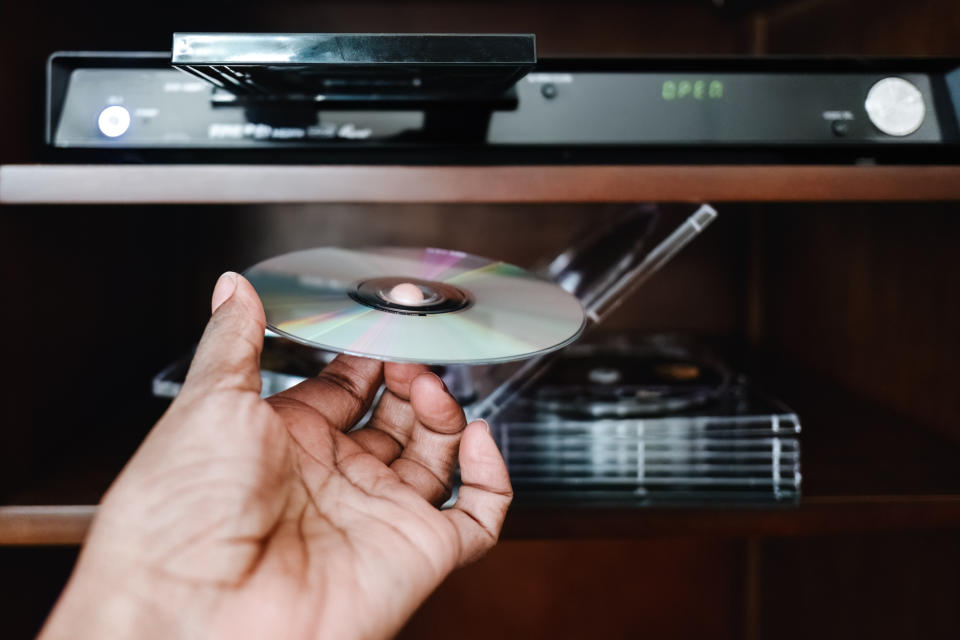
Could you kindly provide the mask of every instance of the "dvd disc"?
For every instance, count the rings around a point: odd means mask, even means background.
[[[374,248],[353,250],[329,247],[295,252],[268,259],[244,272],[257,291],[263,303],[269,328],[287,338],[318,348],[391,361],[431,364],[488,364],[528,358],[561,348],[575,340],[585,327],[585,316],[580,302],[557,285],[510,264],[453,251],[430,248]]]

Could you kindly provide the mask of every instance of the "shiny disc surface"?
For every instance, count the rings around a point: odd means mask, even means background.
[[[560,348],[574,341],[584,329],[585,315],[578,300],[555,284],[515,266],[458,252],[429,248],[389,248],[347,249],[328,247],[295,252],[268,259],[244,272],[263,302],[269,328],[293,340],[323,349],[392,361],[432,364],[485,364],[524,359]],[[391,298],[391,287],[401,279],[418,286],[423,296],[414,303],[399,304]]]

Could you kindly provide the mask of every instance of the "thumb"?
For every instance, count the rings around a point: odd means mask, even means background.
[[[260,366],[260,357],[263,345],[265,326],[265,317],[262,305],[252,285],[242,276],[233,272],[225,272],[218,280],[212,296],[213,313],[197,348],[183,387],[183,392],[204,394],[227,389],[253,392],[259,394],[261,389]]]

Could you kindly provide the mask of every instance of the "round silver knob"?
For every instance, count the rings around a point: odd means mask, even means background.
[[[924,121],[926,111],[923,96],[919,89],[909,81],[898,77],[887,77],[874,84],[869,91],[865,101],[865,107],[870,121],[882,132],[892,136],[906,136],[916,131]]]

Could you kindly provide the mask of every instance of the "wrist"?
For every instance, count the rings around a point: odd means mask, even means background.
[[[40,634],[41,640],[55,640],[66,637],[72,640],[127,638],[149,640],[153,638],[182,638],[191,636],[191,631],[202,627],[204,622],[198,606],[203,601],[193,592],[161,576],[154,575],[148,569],[106,554],[99,553],[95,548],[85,548],[69,581]]]
[[[89,638],[150,638],[158,636],[161,632],[148,604],[143,602],[137,602],[136,590],[127,585],[106,579],[102,571],[89,565],[81,558],[63,593],[55,606],[40,635],[41,640],[68,638],[82,640]]]

